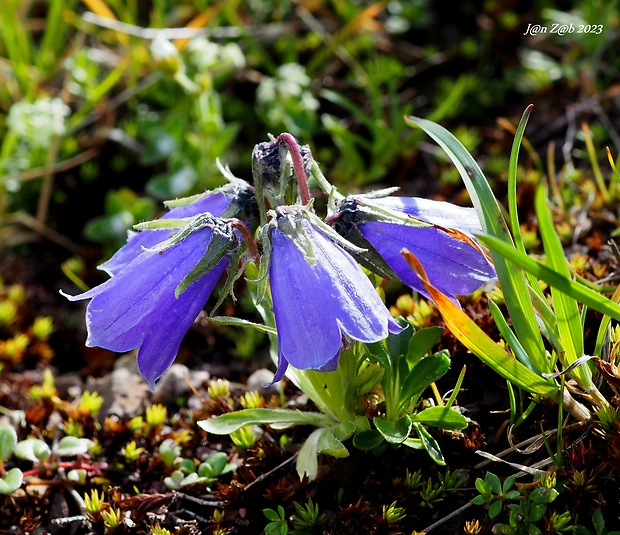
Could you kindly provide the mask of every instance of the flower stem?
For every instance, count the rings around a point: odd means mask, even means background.
[[[302,204],[307,205],[311,200],[306,173],[298,142],[295,139],[290,133],[283,133],[278,136],[278,141],[286,144],[288,150],[292,160],[293,167],[296,177]]]
[[[232,226],[240,232],[242,236],[248,247],[248,249],[255,262],[258,268],[260,266],[260,256],[256,242],[253,237],[251,233],[245,223],[240,220],[236,218],[231,218],[228,220],[232,225]]]

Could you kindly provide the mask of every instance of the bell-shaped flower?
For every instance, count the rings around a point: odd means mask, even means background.
[[[240,212],[250,213],[253,200],[253,188],[243,180],[237,179],[229,175],[227,177],[230,182],[220,188],[190,197],[166,202],[166,206],[170,208],[168,212],[163,215],[159,220],[190,218],[203,213],[207,213],[217,217],[237,217]],[[129,231],[127,243],[122,247],[108,260],[98,267],[113,277],[146,249],[151,248],[167,239],[171,232],[169,228],[138,232]]]
[[[418,277],[410,268],[400,252],[403,248],[407,249],[416,256],[423,266],[432,285],[456,301],[455,296],[470,294],[495,277],[495,270],[480,246],[476,243],[474,236],[482,232],[475,210],[456,206],[446,202],[415,198],[374,196],[370,194],[345,197],[340,203],[335,214],[328,219],[342,235],[360,247],[367,249],[360,259],[382,274],[392,275],[426,297],[430,297]]]
[[[239,243],[236,235],[230,227],[204,214],[196,218],[192,228],[180,231],[167,242],[154,249],[144,250],[114,276],[97,287],[76,296],[64,295],[71,301],[91,299],[86,309],[87,347],[97,346],[117,352],[125,352],[138,348],[137,360],[139,370],[153,389],[156,381],[172,364],[184,336],[204,306],[227,267],[235,249]]]
[[[278,368],[274,381],[281,380],[289,363],[297,369],[330,371],[336,369],[342,346],[350,340],[372,343],[386,338],[390,332],[401,332],[401,327],[394,321],[368,277],[354,259],[340,244],[346,243],[305,209],[298,207],[278,207],[267,227],[268,269],[275,320],[278,334]]]

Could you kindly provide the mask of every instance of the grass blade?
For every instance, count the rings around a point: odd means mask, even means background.
[[[483,173],[473,158],[459,141],[449,132],[439,125],[430,121],[414,117],[405,117],[406,122],[411,125],[420,127],[443,148],[459,171],[486,233],[496,237],[511,247],[513,242],[499,205]],[[542,337],[537,324],[535,312],[530,297],[525,277],[517,267],[492,250],[491,252],[499,283],[506,298],[506,304],[516,333],[534,369],[547,371],[548,364]]]
[[[584,354],[583,327],[578,302],[572,297],[552,286],[551,291],[558,332],[564,356],[564,365],[568,366]],[[547,204],[547,187],[543,184],[538,187],[535,200],[535,207],[539,225],[539,229],[547,261],[549,267],[567,279],[571,279],[570,269],[566,260],[563,248],[554,226],[550,210]],[[589,390],[593,386],[590,369],[584,366],[574,371],[581,384]]]
[[[609,316],[614,319],[620,320],[620,306],[607,298],[581,284],[570,279],[524,254],[511,245],[492,236],[480,236],[479,240],[490,249],[503,256],[508,260],[514,263],[524,270],[553,287],[557,288],[564,293],[591,308]]]
[[[501,346],[495,342],[468,316],[455,304],[429,282],[422,266],[415,257],[408,251],[404,250],[401,252],[412,269],[417,273],[428,292],[437,306],[448,328],[454,336],[480,359],[502,377],[522,389],[526,391],[551,397],[557,402],[560,400],[558,387],[554,380],[545,379],[514,358]]]

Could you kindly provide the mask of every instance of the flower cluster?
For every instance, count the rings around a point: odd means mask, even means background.
[[[417,256],[433,286],[456,301],[456,296],[473,292],[495,276],[494,269],[473,236],[481,231],[475,211],[441,202],[392,196],[393,190],[342,197],[325,179],[307,147],[301,147],[289,133],[256,146],[253,155],[253,185],[232,176],[228,170],[223,170],[229,183],[221,188],[197,196],[167,203],[169,211],[156,221],[139,225],[140,232],[130,232],[127,243],[109,260],[99,267],[112,277],[95,288],[75,296],[66,296],[71,300],[90,299],[86,313],[88,336],[86,344],[123,352],[138,348],[138,369],[152,386],[173,362],[184,336],[226,273],[229,281],[236,279],[250,261],[260,266],[258,284],[267,288],[258,294],[262,306],[272,311],[278,338],[276,382],[283,377],[289,365],[299,370],[333,371],[337,366],[341,351],[353,342],[375,343],[402,329],[391,316],[361,265],[385,277],[396,278],[427,297],[425,288],[400,254],[405,249]],[[327,215],[323,220],[315,212],[307,185],[311,175],[331,198]]]

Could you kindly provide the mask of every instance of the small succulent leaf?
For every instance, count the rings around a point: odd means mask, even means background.
[[[198,472],[197,472],[200,477],[207,478],[213,478],[217,477],[217,476],[214,471],[212,466],[207,462],[206,461],[202,463],[201,463],[198,468]]]
[[[498,516],[501,512],[502,506],[502,502],[500,501],[496,501],[491,504],[491,505],[488,512],[489,517],[492,519]]]
[[[0,494],[6,495],[11,494],[16,491],[21,487],[23,480],[23,474],[20,469],[15,467],[8,471],[0,480]]]
[[[434,438],[421,424],[414,422],[413,426],[420,439],[422,440],[424,447],[429,455],[433,460],[433,461],[442,466],[446,464],[442,453],[438,444]]]
[[[226,453],[222,452],[216,452],[207,458],[205,462],[212,467],[214,475],[220,475],[224,469],[227,463],[227,457]]]
[[[90,448],[94,445],[93,441],[89,439],[70,436],[65,436],[60,439],[55,453],[61,457],[66,456],[68,457],[82,455],[86,454]]]
[[[536,522],[540,520],[544,515],[548,507],[544,504],[533,505],[530,509],[529,514],[529,522]]]
[[[280,519],[277,512],[272,509],[268,508],[262,510],[265,517],[269,520],[273,522],[277,522]]]
[[[512,491],[505,492],[503,495],[505,500],[514,500],[519,499],[521,493],[517,490],[510,490]]]
[[[37,462],[48,459],[51,452],[49,447],[46,442],[40,439],[30,438],[32,439],[26,439],[17,443],[14,450],[15,457],[33,462]]]
[[[539,486],[534,489],[528,498],[535,503],[540,504],[548,504],[554,501],[560,493],[556,489],[552,488],[541,487]]]
[[[179,484],[179,486],[191,485],[196,483],[201,479],[196,472],[191,472],[193,473],[186,474]]]
[[[175,490],[179,488],[186,476],[183,472],[179,470],[174,470],[169,477],[165,477],[163,481],[167,488],[171,490]]]
[[[369,451],[373,450],[384,442],[384,437],[378,430],[374,429],[369,429],[367,430],[361,431],[355,434],[353,438],[353,445],[358,449],[364,451]]]
[[[17,442],[17,435],[15,430],[12,426],[6,425],[2,425],[0,428],[0,461],[3,462],[7,460],[10,457]]]
[[[85,484],[88,474],[85,469],[71,469],[67,474],[67,480],[81,485]]]
[[[417,438],[409,438],[403,442],[403,444],[413,449],[420,450],[424,450],[425,448],[424,442],[421,439]]]
[[[466,428],[468,424],[466,418],[460,413],[454,409],[441,406],[443,407],[432,407],[425,409],[418,413],[411,415],[412,421],[432,426],[450,430],[460,430]]]
[[[410,369],[414,367],[432,348],[440,339],[445,330],[443,327],[436,326],[418,330],[410,337],[407,353],[407,359]]]
[[[386,441],[393,444],[400,444],[407,439],[411,431],[412,423],[410,417],[406,415],[395,421],[392,421],[377,417],[372,420],[377,429],[383,436]]]
[[[505,479],[505,480],[502,487],[502,492],[505,493],[515,486],[516,478],[515,476],[510,476]]]
[[[489,500],[486,500],[484,496],[480,495],[475,497],[470,501],[475,505],[482,505],[488,501]]]
[[[477,478],[475,482],[475,486],[478,491],[484,496],[490,496],[492,493],[492,489],[490,484],[486,481],[480,478]]]
[[[246,409],[212,417],[210,419],[197,422],[198,426],[202,428],[206,432],[218,435],[226,435],[246,425],[276,425],[280,426],[307,425],[311,425],[319,427],[328,427],[334,424],[333,420],[328,416],[318,413],[312,413],[295,410],[274,409],[257,408],[259,409]]]
[[[501,481],[498,476],[491,472],[488,472],[485,477],[486,483],[490,484],[492,493],[496,495],[502,495],[502,486]]]

